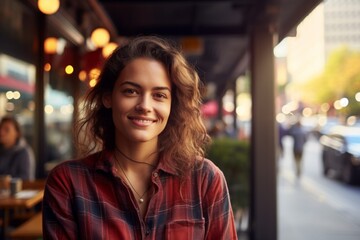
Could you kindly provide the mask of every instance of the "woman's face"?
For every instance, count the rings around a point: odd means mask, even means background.
[[[0,126],[0,144],[4,146],[5,148],[9,148],[15,145],[19,134],[16,129],[16,128],[12,122],[10,121],[4,121]]]
[[[117,143],[138,142],[147,142],[152,141],[157,145],[158,136],[164,129],[167,123],[170,114],[171,106],[171,82],[163,64],[155,60],[147,58],[138,58],[131,61],[122,71],[114,86],[112,93],[104,96],[103,101],[105,107],[112,108],[113,119],[116,130],[116,139]]]

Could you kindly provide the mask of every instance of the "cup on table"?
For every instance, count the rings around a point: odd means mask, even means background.
[[[13,196],[17,193],[21,191],[22,189],[22,179],[20,178],[12,178],[10,182],[10,194]]]
[[[10,184],[12,177],[11,179],[11,175],[0,175],[0,195],[8,195],[10,191]]]

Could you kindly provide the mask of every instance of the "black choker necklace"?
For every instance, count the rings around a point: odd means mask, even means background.
[[[131,158],[126,155],[116,146],[116,151],[120,153],[123,157],[130,161],[131,161],[135,163],[148,165],[154,168],[157,166],[154,165],[146,162],[138,161],[137,161]]]

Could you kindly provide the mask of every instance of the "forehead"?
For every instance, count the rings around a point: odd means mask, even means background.
[[[147,83],[156,83],[168,86],[170,86],[171,82],[166,68],[163,63],[157,60],[143,57],[139,57],[130,61],[124,68],[121,72],[118,79],[121,81],[143,81]]]
[[[14,129],[16,130],[15,124],[11,121],[8,121],[6,120],[0,123],[0,127],[6,129]]]

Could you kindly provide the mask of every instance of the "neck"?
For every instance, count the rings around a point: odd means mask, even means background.
[[[153,168],[155,168],[158,162],[158,154],[156,151],[150,152],[152,151],[146,151],[144,148],[143,150],[137,149],[136,151],[132,151],[128,149],[120,148],[116,146],[115,153],[121,161],[123,166],[126,167],[130,167],[128,166],[134,167],[138,167],[145,166]]]
[[[9,149],[15,146],[16,144],[16,142],[12,143],[6,144],[2,144],[3,148],[5,149]]]

